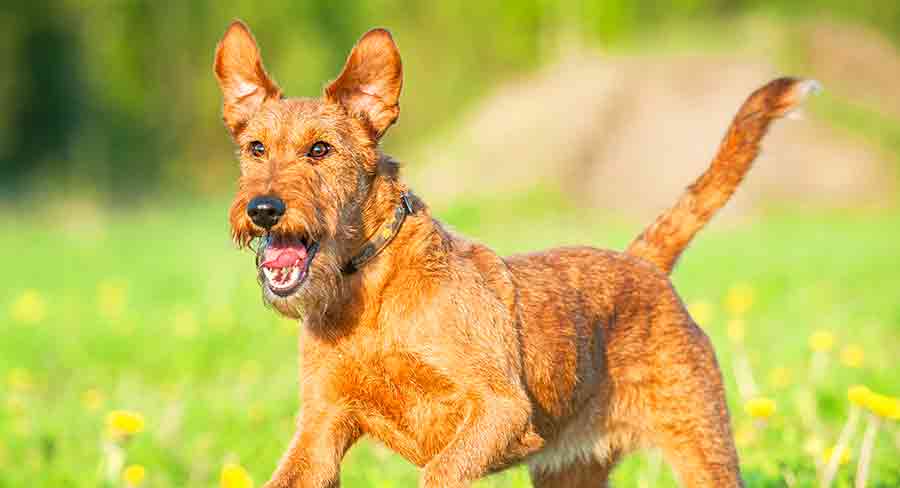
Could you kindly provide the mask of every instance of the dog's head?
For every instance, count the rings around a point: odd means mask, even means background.
[[[216,50],[214,69],[223,97],[223,120],[239,148],[240,174],[237,193],[229,212],[233,239],[242,247],[258,241],[257,260],[259,277],[265,300],[286,316],[298,317],[311,307],[329,302],[341,285],[341,268],[350,258],[359,239],[364,202],[382,160],[378,150],[378,141],[398,117],[402,70],[398,49],[387,30],[376,29],[366,33],[352,50],[342,71],[319,98],[285,98],[274,80],[265,71],[256,42],[246,26],[238,21],[231,24]]]

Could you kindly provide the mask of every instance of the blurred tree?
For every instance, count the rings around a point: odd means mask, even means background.
[[[673,20],[724,17],[760,9],[790,17],[829,14],[878,26],[896,42],[900,39],[900,1],[845,2],[840,0],[671,0],[489,0],[477,2],[393,0],[267,1],[264,5],[250,0],[197,0],[188,2],[133,0],[58,0],[54,2],[7,2],[0,10],[0,54],[8,66],[0,75],[0,171],[0,195],[12,196],[26,189],[89,191],[101,195],[152,193],[160,188],[189,193],[227,191],[236,171],[225,132],[218,119],[219,97],[210,69],[215,44],[230,19],[240,17],[248,22],[259,39],[268,68],[291,96],[317,96],[324,82],[336,75],[351,45],[365,30],[378,25],[392,29],[403,53],[407,80],[400,125],[390,134],[388,145],[406,144],[453,122],[471,101],[490,90],[500,80],[527,71],[556,56],[562,45],[596,42],[610,43]]]
[[[4,175],[2,181],[4,193],[20,187],[28,174],[44,170],[51,160],[59,160],[64,158],[80,118],[79,101],[85,100],[82,83],[76,64],[80,56],[76,33],[59,17],[46,15],[45,9],[32,2],[21,2],[12,6],[12,16],[5,16],[5,24],[15,19],[14,31],[16,36],[8,46],[11,52],[7,53],[7,76],[11,76],[4,85],[10,92],[3,97],[6,106],[2,116],[7,119],[3,125],[6,132],[0,141],[0,170]]]

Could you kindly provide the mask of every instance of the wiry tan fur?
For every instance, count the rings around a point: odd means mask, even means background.
[[[223,93],[225,122],[240,149],[241,175],[230,214],[233,237],[242,246],[264,233],[247,215],[247,204],[258,195],[274,195],[283,200],[288,210],[270,231],[275,237],[309,237],[322,247],[300,289],[285,298],[272,293],[262,281],[265,299],[282,314],[301,319],[300,350],[301,415],[293,440],[266,487],[337,487],[343,454],[363,435],[371,436],[422,468],[421,487],[464,487],[489,473],[525,462],[537,487],[603,487],[615,463],[628,452],[644,446],[659,446],[685,486],[740,486],[741,481],[719,369],[709,340],[691,319],[666,275],[692,236],[730,196],[755,157],[768,124],[799,102],[810,85],[791,79],[776,80],[755,93],[741,109],[709,171],[624,253],[585,247],[561,248],[507,258],[443,228],[420,198],[412,196],[414,211],[382,253],[352,274],[340,269],[394,212],[407,188],[399,178],[396,164],[378,151],[378,140],[398,118],[402,71],[398,50],[387,30],[371,30],[355,46],[344,68],[319,99],[286,99],[264,69],[255,41],[242,22],[232,23],[216,51],[215,72]],[[305,155],[315,141],[326,141],[334,148],[328,157],[315,161]],[[268,149],[257,157],[247,147],[258,140]]]

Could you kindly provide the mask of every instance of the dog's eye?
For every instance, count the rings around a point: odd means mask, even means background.
[[[265,153],[265,146],[259,141],[254,141],[249,144],[249,150],[252,155],[256,157],[262,157]]]
[[[330,152],[331,148],[329,144],[323,141],[318,141],[311,146],[308,153],[308,156],[315,159],[320,159],[326,156]]]

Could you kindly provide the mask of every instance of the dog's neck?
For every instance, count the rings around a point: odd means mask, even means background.
[[[396,291],[390,284],[409,269],[422,269],[412,264],[426,256],[431,261],[435,261],[435,257],[443,255],[449,235],[431,216],[429,209],[421,199],[409,192],[409,188],[397,177],[396,163],[387,156],[382,156],[379,171],[373,179],[361,208],[358,236],[348,248],[355,250],[360,248],[368,238],[383,229],[384,223],[392,218],[406,193],[415,212],[408,215],[391,241],[378,255],[350,274],[345,274],[339,291],[323,313],[307,316],[307,327],[322,335],[336,338],[360,327],[376,326],[382,303]]]
[[[401,197],[408,192],[408,187],[400,181],[398,173],[398,163],[389,156],[380,153],[375,173],[364,199],[361,203],[359,230],[352,246],[357,250],[372,236],[382,230],[382,226],[392,218],[398,206],[402,204]]]

